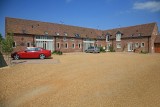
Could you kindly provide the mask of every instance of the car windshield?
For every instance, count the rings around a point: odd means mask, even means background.
[[[26,51],[35,51],[35,49],[33,48],[27,48]]]

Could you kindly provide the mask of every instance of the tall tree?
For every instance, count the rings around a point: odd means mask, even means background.
[[[0,53],[2,50],[2,44],[3,38],[0,32]]]
[[[2,52],[3,52],[8,55],[9,54],[13,51],[13,46],[12,46],[14,41],[13,40],[13,33],[9,33],[5,36],[7,37],[3,40],[2,41]]]

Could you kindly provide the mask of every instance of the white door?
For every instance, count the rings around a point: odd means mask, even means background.
[[[128,43],[128,51],[133,51],[133,43]]]
[[[110,49],[109,49],[111,45],[112,44],[107,44],[106,51],[110,51]]]

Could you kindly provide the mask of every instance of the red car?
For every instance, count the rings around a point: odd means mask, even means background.
[[[46,50],[42,48],[38,47],[28,47],[26,50],[22,51],[15,52],[11,54],[11,57],[16,60],[17,60],[21,58],[36,58],[45,59],[46,57],[50,57],[51,55],[51,51],[50,50]]]

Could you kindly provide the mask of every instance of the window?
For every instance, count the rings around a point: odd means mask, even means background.
[[[75,34],[75,37],[79,38],[81,36],[79,34]]]
[[[79,42],[78,47],[81,48],[81,43],[80,44]]]
[[[64,36],[68,36],[68,35],[65,31]]]
[[[67,38],[65,37],[64,36],[63,41],[67,41]]]
[[[121,48],[121,44],[119,43],[117,43],[117,48]]]
[[[60,48],[60,43],[57,43],[57,48]]]
[[[73,42],[72,47],[73,48],[75,48],[75,44]]]
[[[56,35],[60,35],[57,31],[56,34]]]
[[[40,51],[42,49],[40,48],[35,48],[35,51]]]
[[[71,38],[71,41],[74,41],[74,38]]]
[[[141,47],[144,47],[145,45],[145,43],[141,43]]]
[[[56,36],[56,40],[59,40],[58,36],[57,38]]]
[[[31,47],[31,43],[29,42],[27,42],[27,47]]]
[[[65,43],[65,47],[67,50],[68,46],[68,43]]]
[[[110,36],[108,34],[106,37],[106,42],[109,42]]]
[[[116,41],[121,41],[121,34],[116,34]]]
[[[135,47],[138,48],[139,47],[139,43],[135,43]]]
[[[95,47],[98,47],[98,44],[95,44]]]
[[[15,40],[12,44],[12,47],[15,48],[16,47],[16,43]]]

